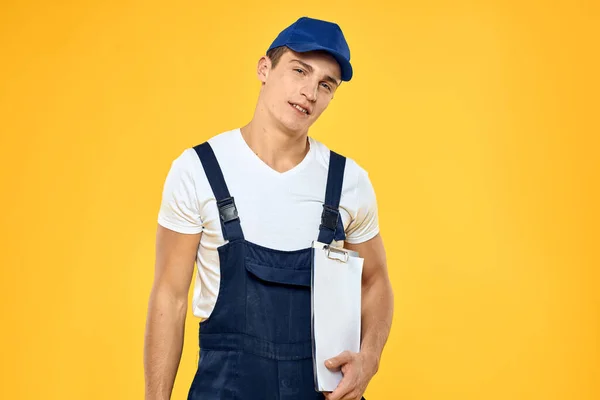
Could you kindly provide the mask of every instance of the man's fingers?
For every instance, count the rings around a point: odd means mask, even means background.
[[[339,369],[342,366],[347,363],[351,361],[353,357],[352,353],[348,351],[345,351],[333,358],[326,360],[325,365],[328,369],[333,370]]]
[[[328,369],[333,370],[342,369],[343,376],[342,379],[334,391],[330,393],[324,393],[327,400],[341,400],[347,398],[348,394],[354,390],[357,382],[356,369],[352,367],[352,362],[357,354],[349,351],[345,351],[333,358],[326,360],[325,364]]]
[[[351,364],[347,364],[344,368],[345,369],[344,374],[342,379],[334,391],[329,394],[326,398],[328,400],[342,400],[350,398],[349,394],[355,390],[357,385],[359,376],[358,377],[357,371]]]
[[[347,375],[343,377],[343,378],[338,385],[335,390],[325,397],[328,400],[339,400],[343,398],[347,394],[351,391],[353,383],[353,377]]]

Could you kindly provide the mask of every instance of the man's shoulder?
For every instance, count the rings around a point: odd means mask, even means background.
[[[183,165],[196,167],[196,161],[199,162],[199,160],[196,148],[204,143],[208,142],[215,153],[218,153],[221,148],[231,148],[232,143],[236,139],[235,134],[237,130],[233,129],[215,134],[201,142],[196,142],[191,144],[187,147],[183,148],[177,157],[174,161]]]
[[[201,142],[191,144],[187,147],[182,148],[177,155],[172,161],[172,168],[188,174],[193,171],[198,171],[198,167],[202,166],[195,148],[203,143],[207,142],[214,148],[226,148],[231,146],[227,145],[233,141],[234,139],[235,130],[230,130],[216,134]]]
[[[202,142],[194,143],[190,148],[185,150],[192,150],[196,147],[206,142],[208,142],[213,148],[217,147],[226,146],[237,139],[236,135],[239,131],[239,128],[224,131],[214,134],[203,141]]]
[[[334,146],[329,146],[324,143],[317,140],[309,136],[311,142],[311,146],[314,146],[317,161],[322,164],[324,168],[328,168],[330,159],[331,151],[332,151],[344,157],[346,160],[345,170],[347,175],[355,176],[360,175],[367,174],[366,170],[349,154],[346,152],[342,152]]]

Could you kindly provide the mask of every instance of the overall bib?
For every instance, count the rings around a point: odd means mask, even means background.
[[[200,323],[200,356],[197,370],[189,391],[188,400],[324,400],[323,395],[315,390],[312,353],[311,328],[311,274],[312,248],[293,251],[283,251],[267,248],[245,240],[234,201],[229,192],[220,167],[210,145],[206,142],[194,147],[201,161],[219,208],[222,231],[228,243],[218,248],[221,275],[220,286],[214,310],[208,319]],[[334,240],[344,240],[345,236],[341,219],[338,211],[346,159],[332,151],[318,241],[329,244]]]

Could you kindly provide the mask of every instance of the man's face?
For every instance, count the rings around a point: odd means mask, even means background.
[[[318,52],[297,53],[290,50],[284,53],[274,69],[269,60],[265,58],[259,62],[259,78],[264,84],[261,95],[263,104],[274,119],[287,130],[297,133],[306,132],[327,107],[341,81],[341,73],[340,66],[332,56],[326,53]]]

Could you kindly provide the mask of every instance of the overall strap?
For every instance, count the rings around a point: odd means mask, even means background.
[[[219,165],[212,148],[207,141],[194,147],[194,149],[200,159],[216,200],[224,239],[231,241],[244,239],[244,238],[237,209],[235,205],[234,199],[230,194],[223,176],[222,171]]]
[[[327,244],[331,244],[333,240],[339,241],[345,239],[343,223],[339,213],[339,207],[343,182],[346,158],[330,150],[330,158],[325,198],[319,231],[318,241]]]

